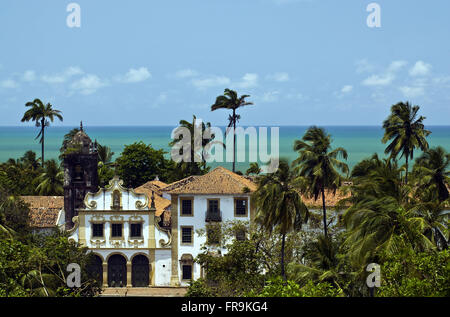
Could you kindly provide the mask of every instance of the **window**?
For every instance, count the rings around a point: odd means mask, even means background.
[[[238,230],[236,233],[236,240],[240,241],[244,241],[246,239],[246,235],[245,230]]]
[[[181,243],[184,244],[192,244],[193,242],[193,228],[191,227],[181,227]]]
[[[142,237],[142,224],[140,223],[132,223],[130,226],[130,237]]]
[[[235,216],[240,217],[246,217],[247,215],[247,211],[248,199],[246,198],[235,198]]]
[[[191,280],[192,278],[192,264],[185,264],[183,265],[182,266],[182,279],[185,280]]]
[[[189,198],[185,198],[181,199],[181,216],[193,216],[193,199]]]
[[[116,238],[122,237],[122,224],[117,224],[113,223],[111,226],[112,231],[111,236],[111,237]]]
[[[207,238],[208,244],[216,244],[216,245],[220,243],[220,239],[221,231],[219,226],[211,225],[207,227]]]
[[[96,223],[92,224],[92,237],[102,237],[104,236],[104,232],[103,227],[104,229],[104,224],[100,223]]]
[[[212,199],[208,200],[208,212],[214,213],[218,213],[219,211],[219,200],[215,199]]]

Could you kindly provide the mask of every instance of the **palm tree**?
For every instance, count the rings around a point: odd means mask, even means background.
[[[381,142],[386,143],[390,140],[393,139],[391,143],[386,148],[384,153],[389,154],[394,158],[397,158],[398,154],[401,152],[400,158],[405,157],[406,163],[405,184],[408,184],[408,165],[409,159],[413,159],[413,155],[414,149],[418,148],[425,152],[428,148],[428,143],[425,138],[432,132],[425,130],[423,122],[425,117],[421,116],[417,119],[417,114],[420,108],[419,106],[411,106],[409,102],[405,103],[401,102],[391,107],[391,113],[383,123],[383,127],[385,132]]]
[[[64,156],[65,151],[67,150],[73,138],[80,130],[79,128],[74,128],[65,134],[63,140],[62,145],[60,149],[60,154],[59,159],[62,160]]]
[[[41,160],[37,159],[36,154],[34,151],[29,150],[20,158],[20,162],[24,164],[26,168],[30,168],[32,171],[37,170],[40,166],[40,161]]]
[[[295,174],[290,169],[287,160],[280,160],[279,167],[275,173],[262,176],[258,182],[258,189],[253,193],[257,212],[256,219],[270,234],[275,227],[279,230],[282,239],[281,252],[281,275],[286,281],[285,266],[285,245],[286,235],[293,230],[299,230],[302,224],[307,222],[309,215],[309,211],[303,201],[300,193],[297,188],[297,179]]]
[[[32,121],[36,122],[36,126],[40,127],[40,131],[36,138],[36,139],[40,137],[40,141],[42,149],[41,162],[44,165],[44,142],[45,138],[44,135],[45,131],[45,127],[51,126],[47,118],[53,123],[55,117],[62,121],[64,120],[61,114],[61,111],[53,109],[50,103],[44,105],[40,99],[36,99],[32,102],[27,102],[25,107],[30,107],[30,109],[26,111],[21,121],[24,122]]]
[[[327,134],[324,129],[313,126],[309,128],[301,140],[296,140],[294,144],[294,150],[298,152],[299,156],[293,163],[299,176],[303,177],[306,181],[306,190],[316,201],[320,193],[322,197],[324,234],[326,238],[327,234],[326,205],[325,189],[331,190],[334,194],[341,185],[342,177],[339,171],[343,173],[348,173],[348,165],[336,158],[341,155],[346,161],[347,157],[347,153],[344,148],[339,147],[331,151],[331,135]]]
[[[97,143],[97,149],[99,161],[99,165],[103,166],[104,165],[111,165],[112,163],[112,158],[114,154],[114,152],[112,152],[110,147],[106,146],[102,146],[102,145]]]
[[[250,163],[250,167],[247,169],[245,174],[248,175],[252,174],[259,175],[261,172],[262,171],[258,163],[256,162],[252,162],[254,163]]]
[[[291,279],[299,283],[304,284],[311,280],[319,282],[327,281],[335,284],[341,290],[341,286],[349,276],[355,274],[352,272],[344,272],[344,263],[342,255],[339,252],[339,244],[329,236],[319,235],[316,241],[311,243],[306,254],[307,265],[293,262],[289,264],[288,269]]]
[[[235,173],[235,167],[236,155],[235,151],[236,133],[236,122],[240,119],[240,115],[236,115],[236,110],[241,107],[254,104],[251,102],[247,102],[245,99],[251,96],[247,95],[243,95],[239,97],[236,91],[231,90],[227,88],[224,91],[224,95],[217,96],[215,103],[211,107],[211,111],[214,111],[218,109],[227,109],[232,110],[232,115],[229,116],[229,123],[228,128],[233,127],[233,167],[232,169]]]
[[[63,178],[64,180],[63,172],[57,164],[56,160],[53,159],[46,162],[44,171],[37,179],[38,185],[35,190],[41,195],[63,195]]]
[[[424,234],[427,225],[424,219],[416,214],[414,210],[402,205],[393,197],[389,196],[375,199],[370,197],[358,202],[347,209],[344,215],[344,220],[347,230],[347,237],[345,243],[349,248],[348,255],[359,265],[368,263],[390,255],[398,254],[401,250],[408,249],[412,249],[423,252],[434,248],[433,244]]]
[[[433,189],[433,192],[437,194],[437,199],[442,202],[448,199],[450,195],[449,194],[448,187],[450,183],[450,153],[446,153],[445,149],[439,146],[438,147],[429,149],[420,156],[416,161],[413,170],[414,175],[417,180],[418,185],[421,191],[429,189]]]
[[[190,136],[190,140],[184,140],[182,134],[180,134],[179,138],[175,139],[168,144],[173,147],[173,146],[179,143],[181,143],[190,148],[190,162],[180,162],[178,167],[182,170],[185,171],[189,170],[190,175],[198,175],[202,174],[206,167],[207,150],[214,144],[216,144],[220,141],[214,141],[216,135],[212,133],[211,124],[202,122],[199,123],[195,115],[193,115],[193,121],[189,122],[185,120],[180,120],[178,129],[185,129],[189,130]],[[195,138],[196,133],[197,134],[202,136],[199,138]],[[203,137],[206,135],[210,135],[210,137]],[[220,143],[225,147],[225,146],[221,141]],[[181,155],[186,154],[180,152]]]

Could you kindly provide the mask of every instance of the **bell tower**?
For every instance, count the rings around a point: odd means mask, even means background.
[[[97,142],[93,143],[89,136],[84,132],[82,123],[81,121],[79,130],[68,143],[65,148],[63,161],[64,175],[64,205],[66,230],[71,229],[74,225],[72,219],[79,214],[77,209],[84,208],[84,198],[88,192],[97,192],[98,188],[98,161]]]

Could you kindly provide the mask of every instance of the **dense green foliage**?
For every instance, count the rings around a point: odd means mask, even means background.
[[[450,297],[450,250],[446,250],[438,252],[416,253],[411,251],[400,253],[386,259],[381,268],[382,276],[382,281],[378,296],[398,296],[427,297],[431,296]]]
[[[151,145],[147,145],[142,142],[138,142],[126,146],[120,156],[116,161],[117,167],[117,173],[127,187],[135,188],[153,179],[158,176],[162,181],[166,181],[171,178],[168,168],[174,162],[167,160],[164,156],[165,152],[162,150],[156,150]]]
[[[99,293],[100,289],[96,280],[89,274],[87,269],[93,259],[86,248],[82,248],[68,240],[68,235],[62,233],[55,229],[53,233],[44,235],[38,234],[32,234],[29,225],[29,213],[28,206],[20,199],[9,194],[5,189],[0,187],[0,296],[94,296]],[[70,273],[65,270],[70,263],[78,263],[81,268],[81,288],[71,288],[67,287],[66,279]]]

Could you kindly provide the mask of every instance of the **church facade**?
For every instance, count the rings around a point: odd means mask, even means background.
[[[87,193],[84,200],[84,208],[78,209],[78,215],[74,217],[73,221],[75,225],[71,230],[71,239],[90,249],[96,257],[96,270],[102,277],[104,287],[132,287],[165,286],[170,285],[171,271],[171,237],[170,230],[161,228],[158,224],[162,221],[156,214],[155,202],[145,194],[136,193],[133,189],[127,189],[122,186],[122,181],[116,177],[111,180],[110,185],[94,193]]]

